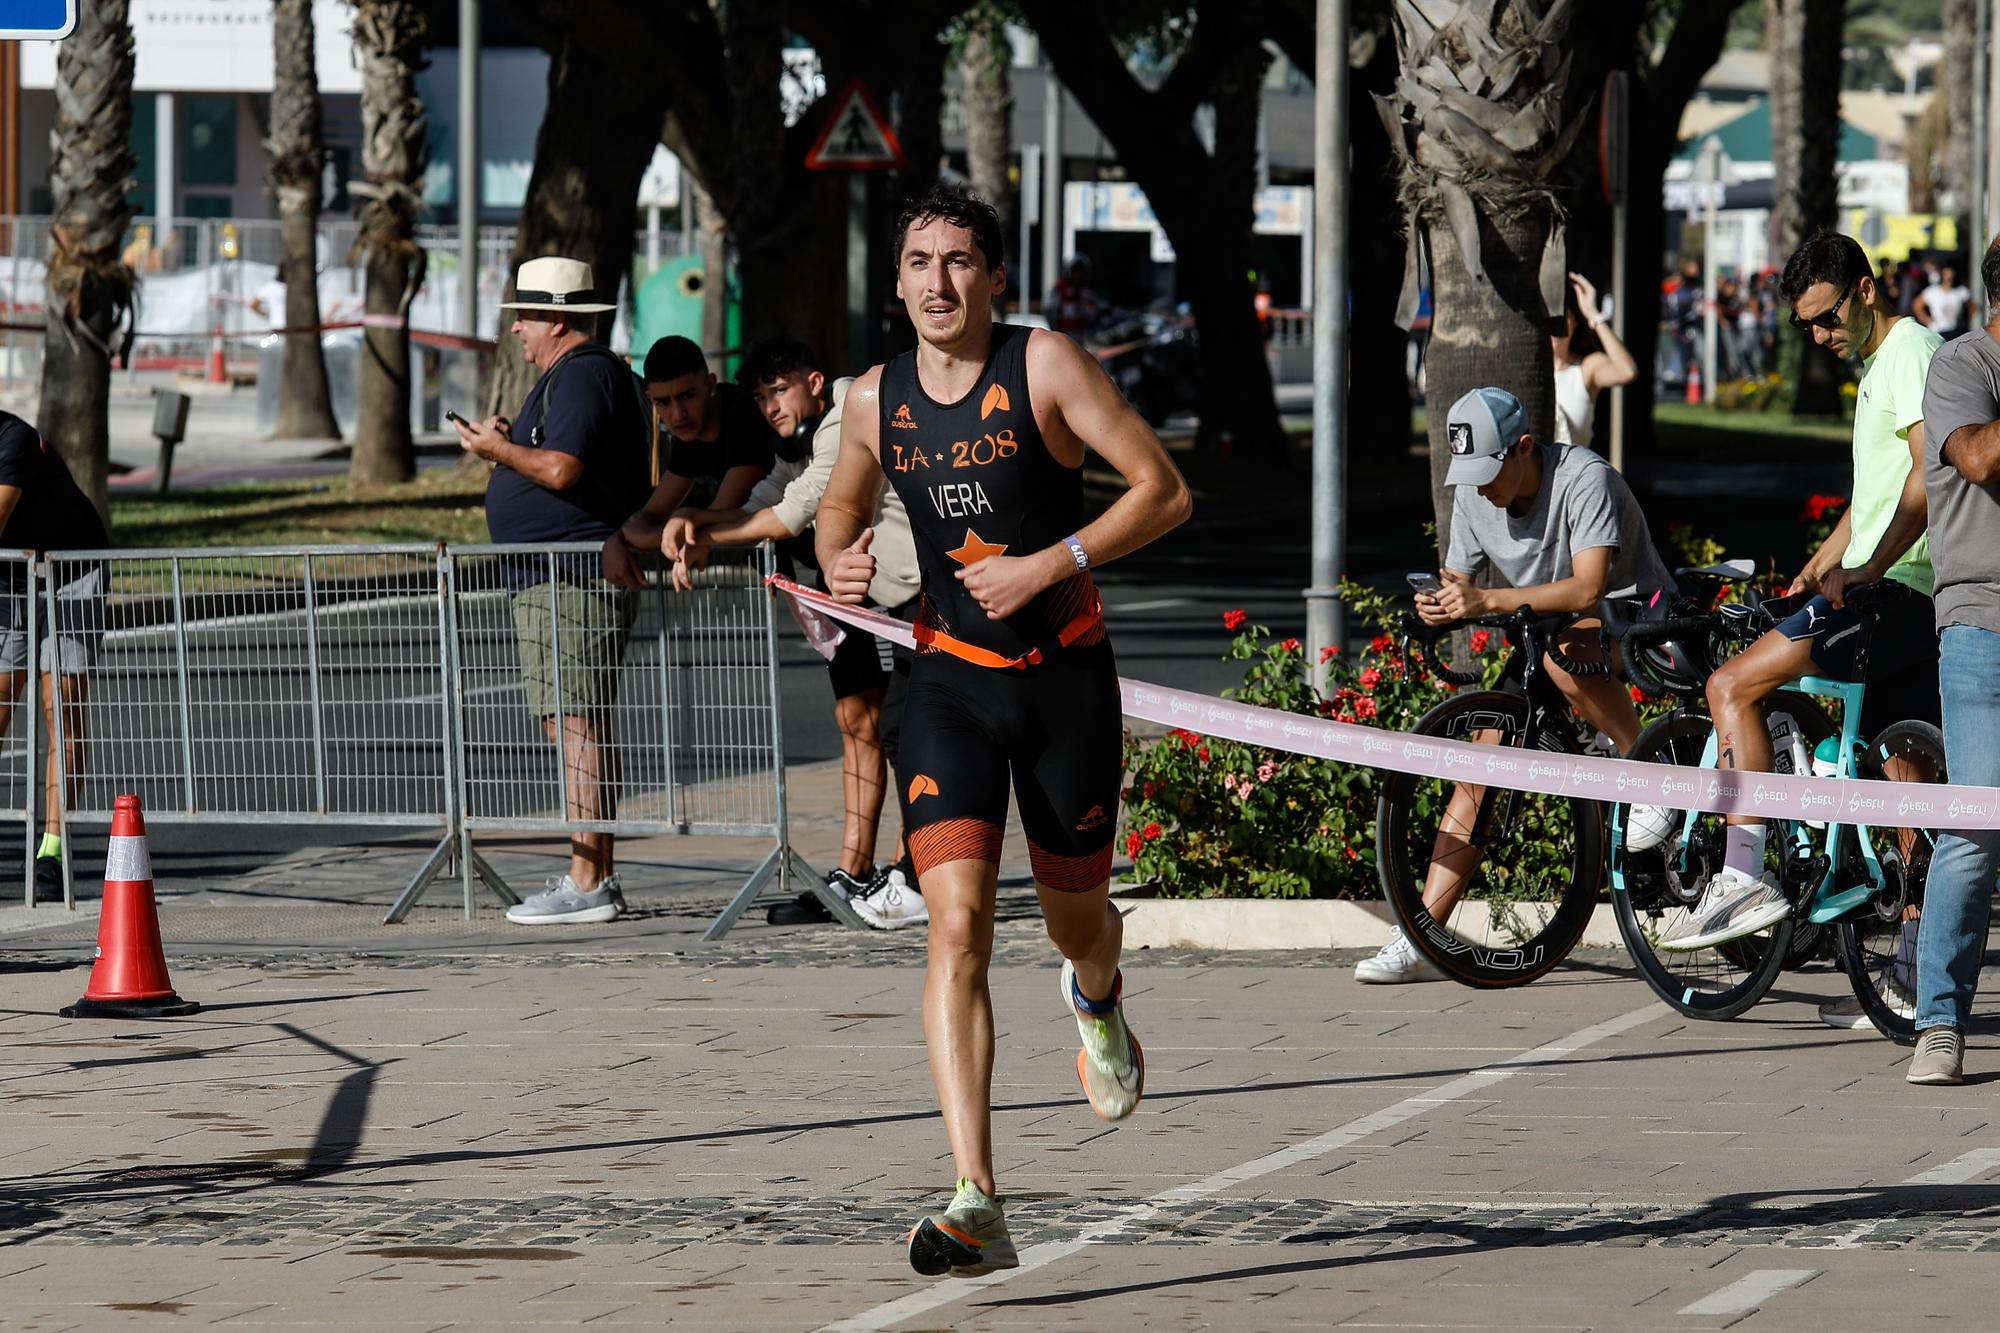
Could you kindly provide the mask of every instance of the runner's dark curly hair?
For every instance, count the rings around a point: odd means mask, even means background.
[[[1003,233],[997,213],[991,204],[969,188],[952,183],[940,183],[907,205],[898,217],[895,229],[893,254],[899,266],[905,239],[912,228],[940,220],[965,228],[971,232],[989,269],[996,268],[1005,262]]]

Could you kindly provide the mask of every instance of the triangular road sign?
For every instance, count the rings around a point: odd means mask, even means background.
[[[834,108],[808,154],[805,165],[814,170],[900,169],[907,163],[895,133],[860,79],[849,82],[834,103]]]

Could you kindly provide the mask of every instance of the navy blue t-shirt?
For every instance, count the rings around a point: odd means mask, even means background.
[[[0,485],[18,487],[22,493],[0,533],[0,548],[44,551],[102,549],[110,544],[96,508],[78,487],[60,453],[46,442],[35,428],[11,413],[0,412]]]
[[[493,470],[484,502],[492,541],[509,544],[604,540],[643,505],[650,491],[646,451],[651,422],[642,409],[637,379],[622,359],[599,346],[574,349],[537,381],[512,423],[510,437],[516,445],[554,450],[580,457],[583,466],[576,484],[562,491],[549,490],[504,465]]]

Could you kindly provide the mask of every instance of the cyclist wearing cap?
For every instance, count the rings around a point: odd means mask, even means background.
[[[1428,624],[1443,624],[1528,608],[1541,614],[1583,616],[1555,637],[1561,652],[1579,664],[1599,660],[1597,606],[1605,596],[1647,595],[1674,585],[1653,544],[1644,516],[1624,479],[1597,454],[1580,446],[1540,443],[1531,435],[1523,406],[1513,394],[1490,386],[1470,391],[1453,405],[1446,422],[1451,461],[1445,482],[1455,488],[1449,545],[1439,593],[1417,595],[1418,614]],[[1481,788],[1465,783],[1455,788],[1433,848],[1424,897],[1433,915],[1443,918],[1462,894],[1481,853],[1467,838],[1476,818]],[[1543,666],[1582,719],[1627,750],[1638,736],[1642,726],[1625,687],[1611,675],[1578,677],[1548,659]],[[1399,932],[1382,951],[1357,965],[1356,980],[1381,983],[1442,978]],[[1472,581],[1484,564],[1508,586],[1486,590]]]
[[[1858,357],[1863,364],[1852,435],[1853,483],[1851,506],[1788,590],[1813,594],[1803,607],[1713,674],[1706,690],[1718,737],[1718,766],[1743,771],[1770,771],[1773,757],[1762,702],[1771,693],[1808,674],[1853,681],[1864,613],[1844,604],[1849,589],[1882,583],[1868,610],[1878,621],[1868,659],[1861,734],[1871,735],[1893,720],[1939,721],[1937,660],[1923,467],[1923,404],[1926,376],[1941,338],[1915,320],[1899,316],[1876,285],[1864,250],[1849,236],[1823,231],[1808,239],[1788,261],[1778,287],[1794,327],[1837,355]],[[1769,928],[1791,910],[1774,874],[1765,870],[1766,824],[1756,816],[1731,814],[1724,867],[1711,877],[1694,909],[1660,939],[1661,949],[1684,952],[1705,948]],[[1886,764],[1886,777],[1909,779],[1904,760]],[[1838,1002],[1822,1012],[1829,1021],[1841,1021],[1848,1009]],[[1643,811],[1633,812],[1634,835],[1647,823]]]

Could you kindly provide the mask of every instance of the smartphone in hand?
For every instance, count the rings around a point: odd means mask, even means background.
[[[458,425],[470,428],[472,423],[462,416],[454,411],[448,410],[443,414],[447,420]]]
[[[1435,573],[1424,572],[1406,574],[1406,580],[1413,591],[1420,595],[1435,596],[1441,592],[1441,581]]]

